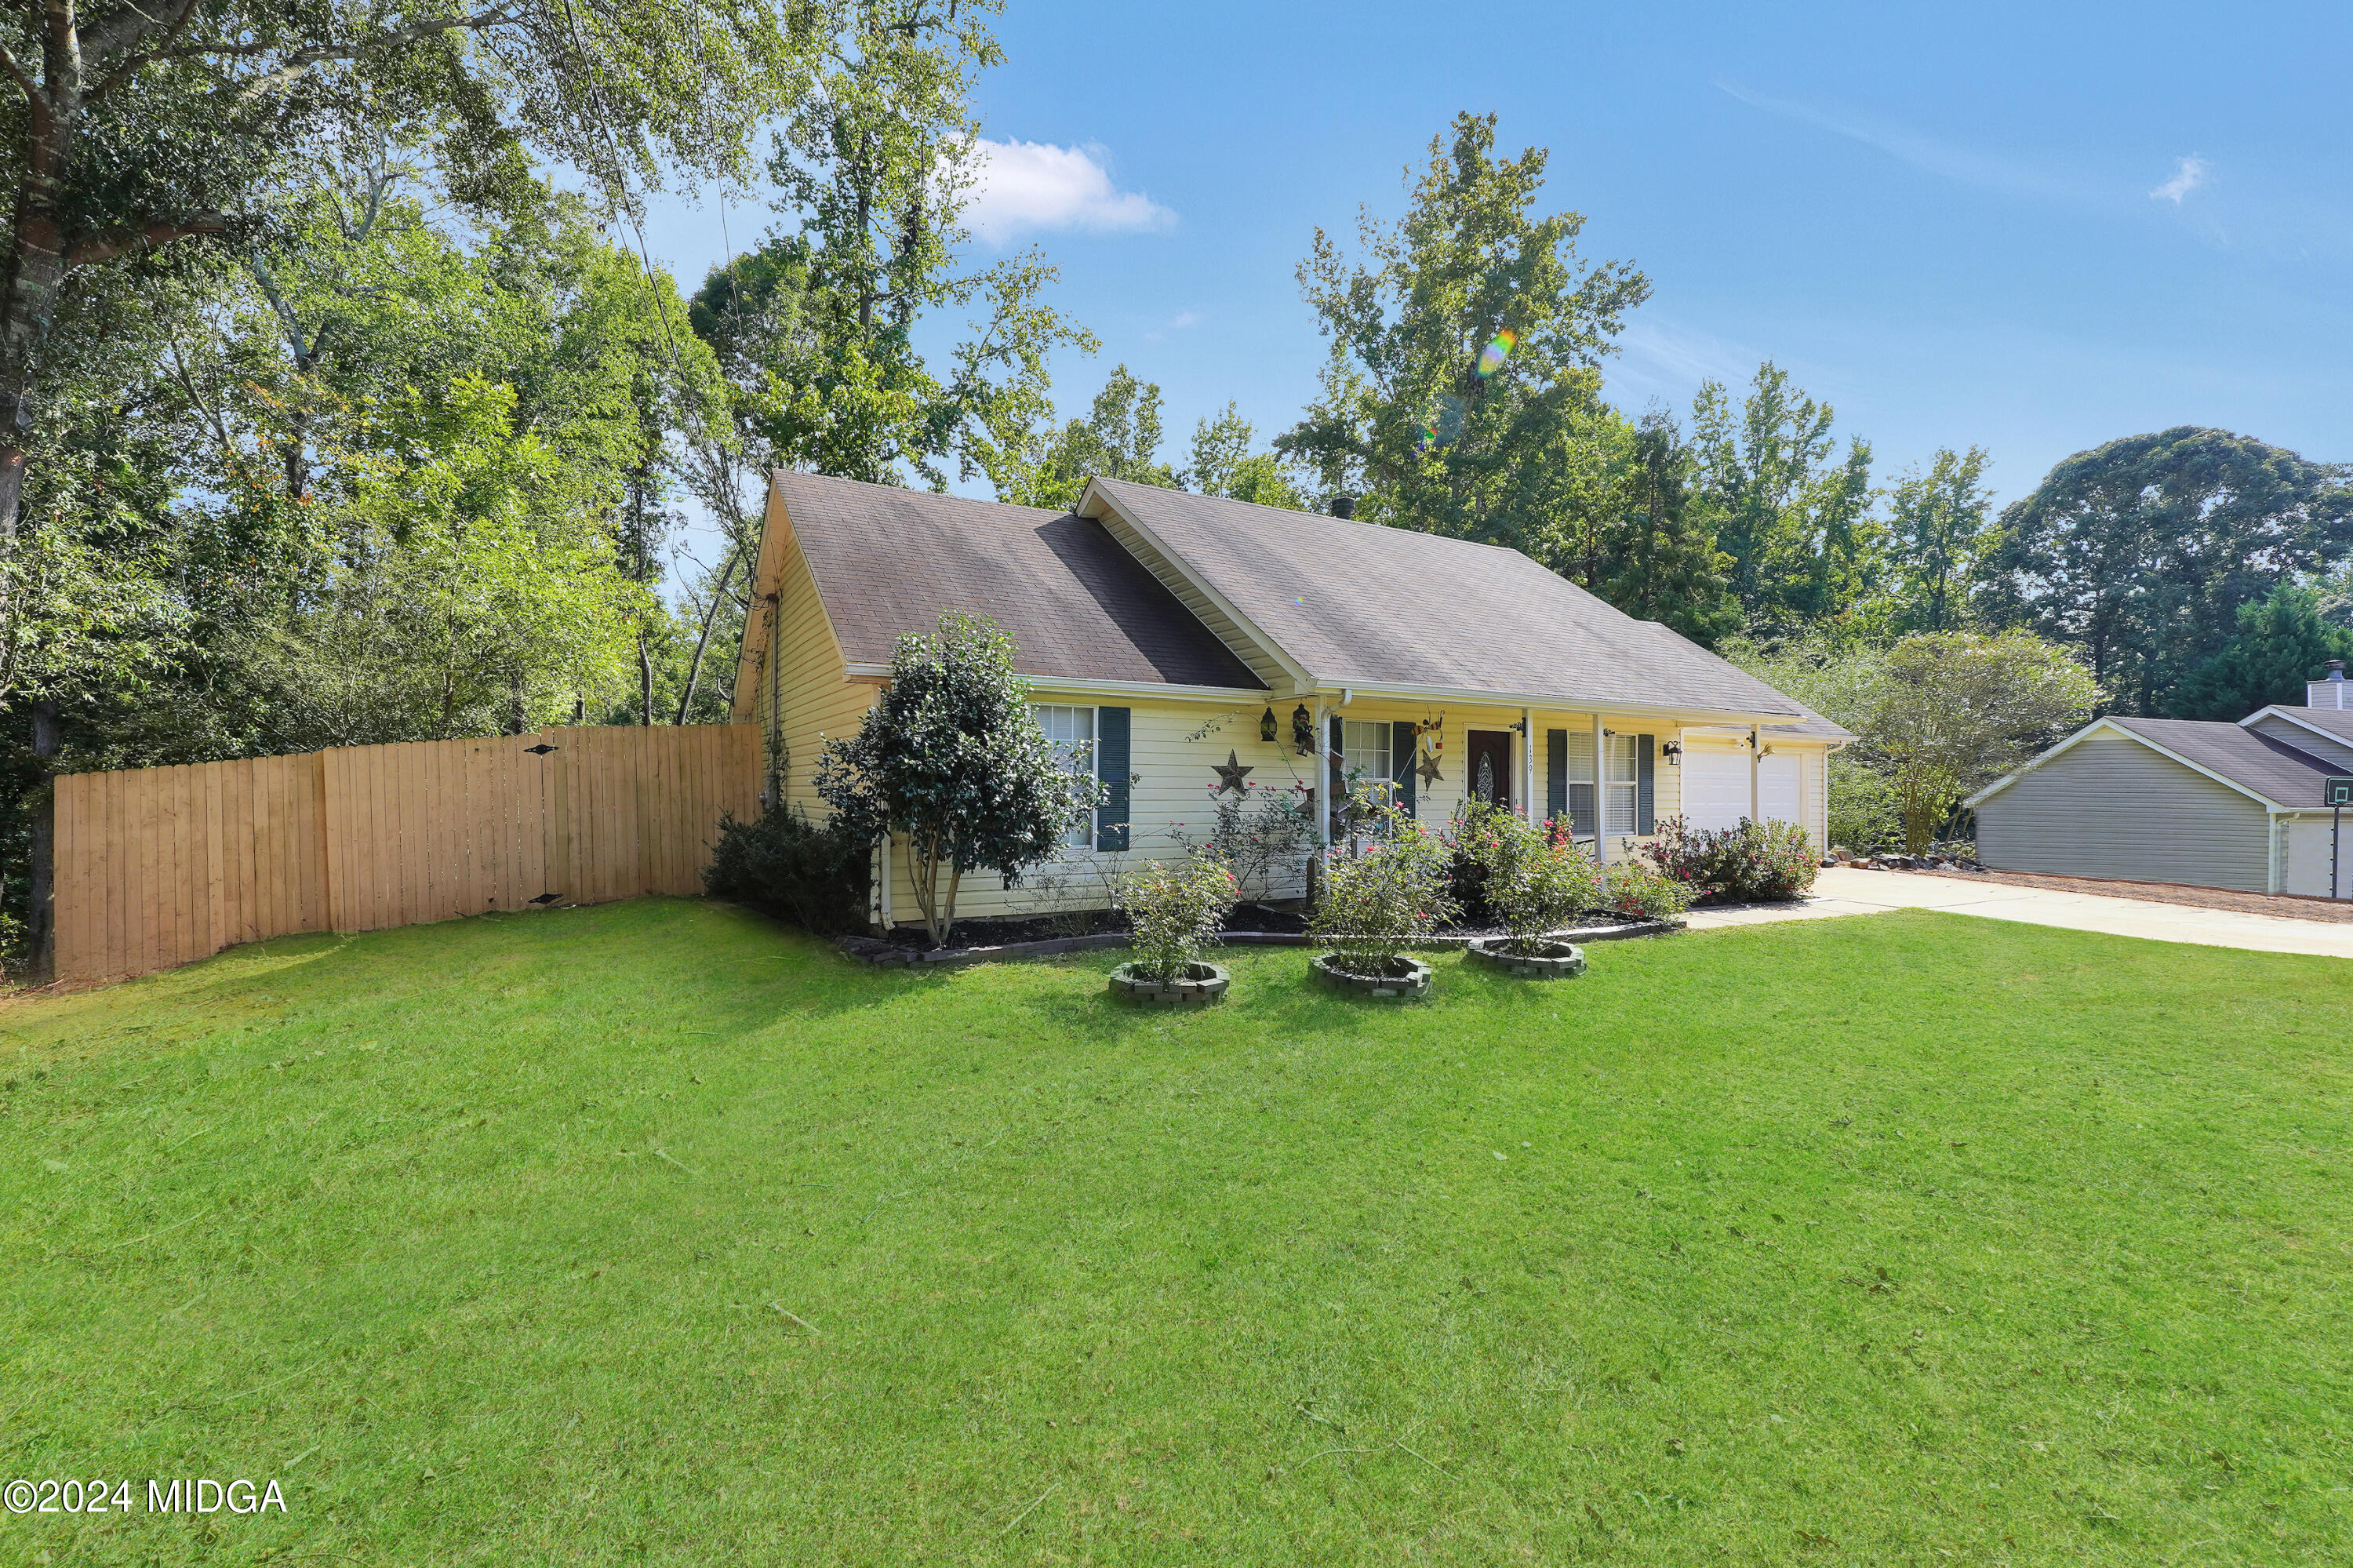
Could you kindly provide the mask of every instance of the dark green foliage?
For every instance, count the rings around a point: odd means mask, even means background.
[[[1718,831],[1691,829],[1680,816],[1661,823],[1658,840],[1644,852],[1663,873],[1690,889],[1696,904],[1773,902],[1791,900],[1812,885],[1819,865],[1819,853],[1803,829],[1777,820],[1761,824],[1745,820],[1735,828]]]
[[[2224,430],[2187,426],[2113,441],[2060,462],[2033,493],[2003,511],[2001,540],[1989,558],[1991,608],[2081,650],[2117,711],[2149,715],[2166,706],[2169,694],[2237,631],[2239,608],[2353,548],[2353,496],[2343,470]]]
[[[1637,426],[1620,488],[1620,506],[1609,566],[1597,591],[1612,605],[1640,619],[1661,622],[1707,648],[1740,627],[1742,611],[1730,588],[1731,558],[1718,547],[1710,511],[1693,495],[1694,456],[1672,414],[1654,408]]]
[[[772,805],[750,821],[737,821],[731,813],[723,818],[712,863],[702,874],[709,894],[756,907],[819,935],[837,935],[862,925],[871,871],[871,845],[833,821],[817,825],[799,805]]]
[[[853,736],[826,742],[814,785],[845,829],[865,842],[894,835],[906,839],[915,897],[935,946],[947,943],[961,878],[977,869],[994,870],[1011,886],[1025,870],[1057,856],[1072,822],[1102,803],[1105,791],[1091,772],[1075,772],[1046,739],[1029,704],[1027,687],[1014,670],[1014,642],[992,620],[952,612],[941,615],[934,636],[900,638],[890,681]]]
[[[2353,630],[2324,621],[2313,589],[2284,583],[2264,599],[2239,606],[2236,632],[2221,650],[2200,663],[2176,691],[2167,707],[2173,717],[2236,721],[2270,704],[2303,705],[2306,682],[2321,677],[2328,660],[2353,657]]]

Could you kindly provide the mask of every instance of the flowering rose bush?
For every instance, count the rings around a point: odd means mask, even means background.
[[[1602,906],[1630,916],[1656,920],[1676,920],[1688,910],[1694,898],[1690,885],[1672,877],[1647,861],[1635,860],[1608,867]]]
[[[1148,862],[1120,879],[1117,906],[1131,922],[1135,966],[1153,980],[1166,985],[1186,978],[1188,966],[1201,961],[1239,896],[1238,882],[1223,860],[1196,855],[1176,863]]]
[[[1376,976],[1392,974],[1405,942],[1430,933],[1456,912],[1447,888],[1449,851],[1439,838],[1393,807],[1377,811],[1377,835],[1359,853],[1333,859],[1326,867],[1322,895],[1311,920],[1310,932],[1329,943],[1349,972]]]
[[[1511,933],[1510,951],[1531,952],[1543,933],[1559,928],[1602,900],[1601,868],[1571,839],[1482,801],[1472,801],[1456,821],[1452,836],[1455,860],[1474,865],[1482,899]]]
[[[1645,852],[1664,874],[1689,889],[1694,903],[1776,902],[1792,900],[1813,885],[1820,858],[1802,828],[1776,820],[1761,825],[1746,820],[1731,830],[1693,830],[1679,817],[1662,821],[1657,841]]]

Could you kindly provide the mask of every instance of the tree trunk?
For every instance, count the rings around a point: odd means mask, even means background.
[[[28,906],[28,947],[32,977],[37,984],[47,981],[55,976],[54,861],[55,783],[49,764],[59,749],[59,732],[55,704],[46,699],[37,699],[31,705],[32,749],[37,771],[35,786],[29,796],[31,806]]]
[[[706,609],[682,690],[674,723],[684,726],[697,688],[700,668],[717,613],[742,553],[739,546],[730,556],[720,579],[713,588],[711,604]]]
[[[653,722],[652,714],[653,674],[644,629],[640,627],[638,633],[638,652],[640,670],[641,695],[641,726],[650,726]]]

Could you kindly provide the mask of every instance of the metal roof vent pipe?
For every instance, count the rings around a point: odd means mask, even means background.
[[[1334,495],[1330,502],[1330,515],[1340,520],[1352,520],[1355,513],[1356,497],[1343,493]]]
[[[2353,689],[2353,683],[2348,683],[2345,673],[2346,660],[2332,659],[2327,662],[2327,674],[2323,680],[2307,683],[2307,707],[2330,709],[2342,711],[2353,707],[2346,699],[2348,689]]]

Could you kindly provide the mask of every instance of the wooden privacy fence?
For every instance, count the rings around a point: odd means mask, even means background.
[[[590,903],[650,893],[696,894],[723,812],[755,813],[760,774],[756,726],[554,727],[533,735],[341,748],[300,756],[65,776],[57,779],[57,969],[60,980],[108,980],[188,962],[236,944],[293,932],[367,930],[557,903]]]

